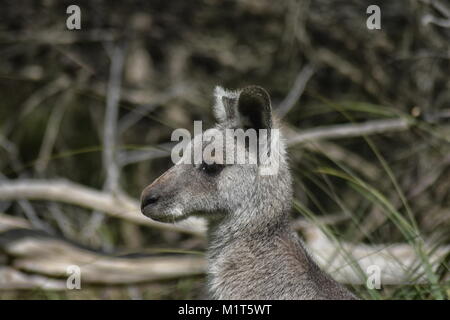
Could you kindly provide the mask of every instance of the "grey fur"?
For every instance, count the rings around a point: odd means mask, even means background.
[[[208,289],[211,297],[217,299],[357,299],[354,295],[322,271],[308,254],[300,238],[290,229],[289,220],[292,198],[292,189],[291,176],[281,139],[281,156],[278,173],[274,175],[260,175],[256,164],[228,165],[220,168],[218,172],[205,172],[205,166],[182,164],[175,165],[142,192],[142,210],[145,215],[159,221],[172,222],[194,215],[202,216],[208,220]],[[272,116],[269,96],[265,90],[259,87],[253,86],[232,93],[220,88],[215,89],[216,103],[214,110],[218,123],[215,127],[222,131],[228,128],[255,127],[268,129],[277,128],[277,122]]]

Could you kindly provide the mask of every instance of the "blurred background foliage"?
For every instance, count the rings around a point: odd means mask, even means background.
[[[117,128],[118,161],[120,170],[119,189],[137,199],[141,190],[171,165],[168,155],[154,151],[167,148],[173,128],[193,129],[193,120],[203,120],[206,127],[214,124],[211,108],[215,84],[232,89],[252,84],[262,85],[271,93],[274,108],[284,104],[290,92],[302,91],[301,97],[288,106],[284,119],[287,128],[298,130],[379,119],[402,118],[415,123],[407,130],[328,141],[320,151],[293,144],[289,150],[295,182],[295,198],[302,206],[294,206],[293,218],[304,216],[312,220],[344,213],[348,217],[326,227],[340,241],[373,244],[385,244],[409,241],[393,217],[380,210],[375,190],[403,217],[417,226],[421,236],[437,246],[449,244],[450,208],[450,67],[450,28],[443,23],[450,20],[448,3],[430,0],[370,1],[318,0],[314,1],[228,0],[152,1],[4,1],[0,12],[0,171],[2,180],[64,178],[99,190],[107,188],[103,150],[105,112],[114,84],[114,73],[118,74],[120,91]],[[103,252],[134,251],[137,255],[142,248],[176,249],[204,251],[204,243],[191,236],[139,226],[71,205],[56,204],[64,216],[63,226],[57,221],[48,201],[32,201],[33,226]],[[4,290],[0,294],[3,298],[197,298],[201,296],[203,277],[197,276],[134,286],[89,288],[79,291]],[[448,282],[439,281],[436,296],[431,285],[386,286],[376,294],[377,298],[441,298],[448,294]],[[81,7],[81,30],[67,31],[66,26],[66,7],[75,3]],[[368,30],[366,9],[372,3],[381,7],[381,30]],[[0,212],[30,220],[30,216],[15,202],[0,202]],[[437,274],[439,279],[448,278],[448,254]],[[358,179],[372,187],[371,191],[363,190],[351,179]],[[123,68],[114,69],[114,58],[123,58]],[[354,287],[360,295],[370,297],[365,288]],[[331,157],[327,151],[339,152],[339,157]],[[304,80],[305,91],[295,86]],[[351,178],[342,179],[344,173]]]

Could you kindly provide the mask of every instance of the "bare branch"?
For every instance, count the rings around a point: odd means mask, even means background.
[[[31,32],[11,32],[13,31],[0,32],[0,41],[3,42],[14,42],[12,43],[23,42],[51,44],[70,44],[78,42],[97,42],[112,41],[116,40],[119,36],[118,32],[106,29],[94,29],[86,31],[82,31],[72,32],[68,30],[63,31],[52,29],[42,30]]]
[[[142,283],[167,279],[199,275],[203,274],[206,270],[206,260],[200,256],[167,256],[127,258],[103,254],[76,246],[63,240],[43,235],[34,235],[34,231],[10,230],[12,231],[0,233],[0,249],[9,256],[10,265],[15,270],[7,269],[8,273],[26,271],[29,277],[31,274],[53,278],[59,278],[67,276],[66,269],[69,265],[76,265],[80,267],[82,274],[82,284],[118,285]],[[312,254],[322,268],[327,269],[339,282],[357,284],[365,284],[367,276],[367,267],[373,265],[379,266],[381,270],[381,280],[383,284],[409,284],[412,278],[417,277],[414,283],[425,283],[424,270],[418,263],[419,259],[411,246],[404,244],[393,244],[388,246],[378,245],[358,245],[346,243],[337,244],[329,240],[317,227],[304,225],[306,233],[306,243]],[[437,248],[429,253],[432,266],[436,268],[449,250],[449,246]],[[1,275],[4,270],[0,272],[0,288],[12,287],[11,280]],[[51,289],[58,289],[55,283],[43,281],[36,284]],[[363,272],[359,273],[355,270],[355,264]]]
[[[33,236],[33,231],[22,237],[15,238],[10,234],[15,232],[0,234],[0,247],[12,260],[11,265],[14,269],[55,278],[67,277],[67,266],[76,265],[81,269],[82,284],[102,284],[115,285],[137,283],[199,275],[205,273],[206,262],[203,257],[199,256],[140,257],[136,258],[127,258],[101,254],[90,250],[80,248],[65,241],[44,236]],[[0,288],[8,286],[4,283],[0,283]]]
[[[170,151],[175,144],[173,143],[165,143],[167,144],[162,144],[154,147],[148,148],[145,150],[133,150],[119,153],[118,160],[120,166],[124,166],[130,164],[138,162],[146,161],[152,159],[160,158],[170,156]]]
[[[405,119],[400,118],[398,119],[376,120],[355,124],[332,125],[324,127],[319,127],[301,132],[294,135],[288,136],[287,141],[288,145],[292,145],[309,141],[327,139],[334,139],[356,137],[367,135],[401,131],[407,130],[412,125]]]
[[[413,247],[407,244],[371,245],[357,244],[342,242],[338,244],[332,241],[316,226],[311,225],[304,229],[306,238],[306,243],[318,264],[333,276],[338,282],[357,284],[366,284],[366,278],[365,274],[370,266],[379,266],[381,273],[381,283],[385,285],[421,283],[427,283],[426,271],[419,257]],[[423,249],[428,252],[429,261],[435,271],[439,265],[450,251],[450,246],[442,246],[438,248],[433,248],[433,246],[427,246]],[[363,273],[361,274],[357,272],[358,269]]]
[[[4,232],[11,229],[18,229],[16,228],[25,229],[32,229],[31,225],[27,220],[4,214],[5,213],[0,213],[0,232]]]
[[[313,66],[308,64],[301,70],[296,79],[290,91],[284,100],[280,103],[278,107],[275,111],[276,114],[279,118],[283,118],[292,108],[298,101],[303,93],[307,83],[314,73],[314,69]]]
[[[160,105],[166,105],[170,100],[180,96],[187,93],[188,89],[188,85],[182,84],[171,87],[167,92],[157,93],[149,93],[147,89],[145,94],[152,95],[143,100],[147,99],[146,103],[140,104],[134,108],[128,113],[121,118],[119,122],[118,129],[119,134],[123,133],[136,123],[141,119],[148,116],[148,114],[152,112]],[[124,93],[124,99],[128,99],[126,90]],[[136,94],[131,94],[132,98],[136,96]],[[135,101],[128,101],[133,103]],[[130,96],[130,93],[127,94]]]
[[[445,6],[441,1],[437,0],[421,0],[421,2],[425,3],[425,4],[433,6],[436,10],[440,12],[441,14],[450,19],[450,9]]]
[[[73,183],[66,181],[56,180],[20,180],[18,181],[4,181],[0,182],[0,200],[17,200],[21,199],[53,201],[71,204],[106,213],[110,216],[126,220],[131,222],[164,230],[174,231],[191,234],[198,236],[203,236],[205,229],[204,224],[198,219],[190,219],[174,224],[168,224],[157,222],[143,216],[139,209],[138,202],[127,197],[123,196],[114,196],[110,193],[99,191]]]
[[[39,217],[33,207],[27,199],[21,199],[23,200],[18,200],[18,203],[28,220],[32,225],[35,228],[39,230],[43,230],[49,233],[54,233],[54,231],[50,226],[50,225],[41,219]]]
[[[44,172],[50,159],[50,155],[57,137],[62,119],[65,112],[66,102],[55,106],[50,116],[44,136],[43,143],[42,143],[38,158],[35,163],[35,169],[40,175]]]
[[[430,14],[427,14],[423,16],[421,20],[424,25],[431,24],[437,25],[437,26],[445,28],[450,28],[450,18],[448,19],[444,19],[436,17]]]
[[[65,76],[61,76],[43,87],[35,91],[25,102],[23,107],[24,109],[20,116],[23,117],[27,115],[33,111],[38,105],[48,98],[69,87],[70,83],[69,79]]]
[[[379,168],[356,153],[344,148],[337,144],[326,141],[311,141],[311,142],[304,144],[303,147],[313,152],[317,152],[322,154],[334,161],[340,161],[350,167],[359,170],[360,173],[369,178],[374,179],[377,177],[380,171]]]
[[[0,266],[0,290],[30,290],[34,289],[49,290],[63,290],[67,289],[65,281],[56,279],[52,279],[44,276],[38,275],[31,275],[17,270],[13,268],[9,267]]]
[[[103,142],[103,165],[106,171],[106,176],[107,176],[105,184],[106,189],[114,192],[119,190],[119,177],[120,175],[116,157],[117,149],[116,150],[117,142],[117,129],[118,113],[121,88],[121,82],[125,56],[125,48],[121,46],[117,45],[113,50],[111,59],[110,74],[107,91],[106,111],[104,123]]]

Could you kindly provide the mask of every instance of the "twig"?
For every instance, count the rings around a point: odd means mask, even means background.
[[[170,156],[172,147],[176,144],[173,143],[162,144],[154,147],[152,147],[147,150],[133,150],[119,153],[118,158],[118,162],[120,166],[123,166],[135,163],[163,157]]]
[[[8,31],[4,32],[0,32],[0,43],[10,42],[17,43],[17,42],[53,44],[70,44],[78,42],[95,42],[114,41],[119,37],[119,33],[112,30],[102,29],[94,29],[86,31],[81,30],[81,31],[74,32],[67,30],[62,31],[53,29],[44,30],[33,32],[14,32]]]
[[[2,213],[0,213],[0,232],[4,232],[11,229],[32,229],[31,225],[27,220]]]
[[[35,164],[35,169],[38,174],[42,174],[46,169],[55,143],[66,108],[72,96],[73,92],[70,88],[68,91],[64,93],[62,98],[58,102],[52,111],[50,116],[48,122],[41,147],[38,158]]]
[[[131,127],[134,125],[140,120],[156,109],[156,107],[159,105],[155,104],[144,104],[138,106],[123,116],[119,123],[118,130],[119,134],[123,134],[125,132]]]
[[[26,217],[33,227],[39,230],[43,230],[49,233],[53,234],[55,232],[54,231],[50,225],[40,219],[37,214],[33,207],[29,201],[30,200],[23,198],[25,199],[18,199],[17,202]],[[0,173],[0,184],[9,181],[7,177]]]
[[[301,147],[311,151],[320,153],[334,161],[340,161],[345,164],[345,165],[358,170],[365,176],[371,179],[375,179],[378,175],[380,171],[377,167],[356,153],[346,149],[337,144],[326,141],[311,141],[310,143],[306,143]]]
[[[38,174],[42,174],[46,170],[50,157],[53,147],[57,138],[60,126],[65,110],[67,103],[63,103],[56,106],[53,110],[48,121],[47,127],[44,136],[38,158],[35,163],[35,169]]]
[[[55,202],[51,202],[48,206],[49,213],[50,213],[52,217],[55,221],[59,229],[65,237],[70,238],[74,238],[75,236],[75,231],[70,221],[67,217],[62,211],[60,207],[60,204]]]
[[[49,83],[43,87],[35,91],[25,102],[23,106],[24,110],[20,115],[20,117],[25,117],[30,113],[40,104],[46,99],[69,87],[70,83],[69,78],[62,76]]]
[[[39,230],[43,230],[49,233],[54,233],[54,230],[46,223],[39,218],[36,212],[33,207],[28,200],[24,199],[20,200],[18,200],[18,203],[28,220],[32,225],[35,228]]]
[[[0,147],[1,147],[6,150],[6,153],[9,158],[9,163],[10,163],[13,170],[18,173],[21,169],[23,167],[23,163],[22,162],[19,158],[19,152],[17,146],[12,142],[7,139],[2,135],[0,133]],[[0,162],[0,166],[1,164],[3,167],[3,162]]]
[[[121,118],[119,122],[118,129],[119,134],[122,134],[141,119],[148,116],[148,114],[152,112],[160,105],[166,105],[170,100],[178,97],[188,92],[188,86],[185,84],[179,84],[181,85],[176,85],[168,90],[167,92],[159,93],[154,93],[144,92],[149,96],[142,99],[147,101],[145,102],[147,103],[139,104],[128,113]],[[125,100],[131,100],[127,96],[127,90],[123,94]],[[134,98],[140,94],[133,94],[128,93],[128,95]],[[132,98],[130,103],[135,103]]]
[[[283,118],[291,109],[298,101],[303,93],[307,83],[314,73],[314,69],[312,65],[308,64],[301,70],[296,79],[290,91],[284,100],[280,103],[278,107],[275,111],[276,115],[280,118]]]
[[[45,276],[39,275],[32,275],[22,272],[10,267],[0,266],[0,290],[32,290],[36,289],[45,290],[67,290],[66,283],[64,280],[54,279]]]
[[[421,0],[421,2],[431,5],[444,16],[450,19],[450,9],[446,7],[443,3],[437,0]]]
[[[423,16],[421,20],[424,25],[431,24],[437,25],[437,26],[445,28],[450,28],[450,19],[446,19],[438,18],[430,14],[427,14]]]
[[[333,139],[356,137],[366,135],[394,132],[407,130],[411,126],[410,122],[405,119],[399,119],[377,120],[369,121],[359,124],[352,124],[334,125],[323,127],[319,127],[301,132],[297,134],[287,138],[288,145],[292,145],[314,140]]]
[[[110,73],[107,91],[106,110],[104,123],[103,142],[103,165],[106,171],[106,177],[105,188],[110,191],[117,192],[119,187],[119,168],[117,164],[116,154],[117,136],[117,130],[118,112],[121,88],[121,82],[125,56],[125,48],[118,45],[114,47],[111,58]]]

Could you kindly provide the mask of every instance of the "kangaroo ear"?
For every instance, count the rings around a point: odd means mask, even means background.
[[[238,92],[226,90],[221,87],[217,86],[214,92],[215,99],[214,112],[216,118],[218,122],[224,122],[228,120],[235,120],[236,116],[236,107],[239,95]]]
[[[256,130],[261,129],[272,129],[272,111],[270,97],[267,91],[261,87],[257,86],[250,86],[243,89],[240,93],[238,101],[238,107],[237,107],[242,125],[247,128],[252,128]]]

